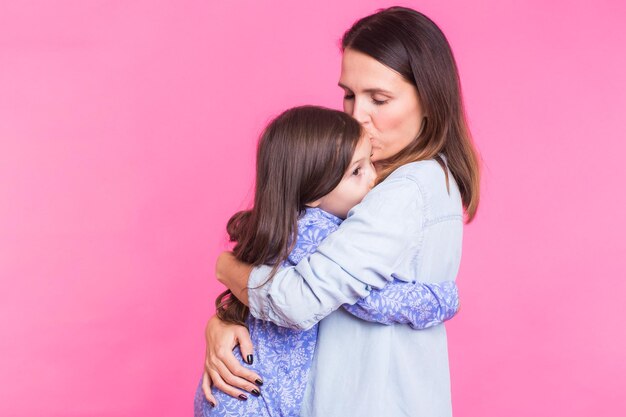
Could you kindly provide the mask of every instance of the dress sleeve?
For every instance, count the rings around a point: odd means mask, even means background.
[[[382,288],[395,278],[405,281],[416,279],[393,273],[406,257],[418,250],[424,234],[424,200],[418,184],[409,178],[399,176],[394,178],[390,177],[372,190],[361,203],[354,208],[336,232],[332,233],[317,249],[313,254],[299,262],[296,266],[283,268],[268,282],[268,276],[271,268],[267,266],[255,268],[251,274],[248,282],[250,311],[257,318],[275,323],[280,326],[306,330],[344,304],[353,304],[358,300],[367,296],[373,288]]]
[[[407,324],[418,330],[428,328],[442,323],[450,319],[458,312],[459,304],[458,289],[454,281],[445,281],[441,283],[408,283],[399,280],[395,280],[379,290],[372,290],[368,296],[359,300],[353,305],[343,305],[344,309],[351,314],[363,320],[389,325],[394,324]]]

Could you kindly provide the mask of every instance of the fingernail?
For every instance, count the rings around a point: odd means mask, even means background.
[[[263,385],[263,381],[260,379],[256,379],[255,382],[257,385],[261,386]]]
[[[237,397],[240,398],[242,400],[247,400],[247,396],[245,394],[241,394]]]
[[[247,355],[246,359],[247,363],[251,365],[252,363],[253,365],[253,356],[254,355],[250,354],[248,355]]]
[[[215,406],[215,404],[213,402],[209,401],[209,403],[213,409]]]
[[[251,392],[251,394],[252,394],[257,397],[261,395],[260,394],[259,390],[255,389],[254,388]]]

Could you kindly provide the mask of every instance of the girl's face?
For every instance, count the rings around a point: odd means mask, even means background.
[[[371,57],[363,53],[348,48],[344,51],[339,85],[344,91],[344,111],[359,121],[371,136],[372,154],[372,161],[375,162],[392,157],[403,149],[417,137],[423,118],[423,113],[420,101],[415,86],[404,79],[400,74]]]
[[[346,171],[342,180],[331,192],[315,202],[308,205],[319,208],[345,220],[349,211],[362,200],[374,185],[376,177],[376,173],[371,161],[371,147],[369,135],[366,134],[362,136],[357,145],[349,167]]]

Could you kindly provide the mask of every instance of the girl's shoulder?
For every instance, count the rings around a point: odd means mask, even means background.
[[[337,226],[342,223],[342,219],[319,208],[315,207],[307,207],[298,220],[298,229],[306,229],[312,227],[332,228]]]
[[[309,255],[315,251],[317,247],[327,236],[336,231],[342,221],[341,219],[318,208],[306,208],[298,220],[298,230],[296,242],[287,260],[286,264],[296,265],[305,257]]]

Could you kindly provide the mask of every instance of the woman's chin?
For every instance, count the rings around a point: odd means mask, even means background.
[[[375,164],[380,161],[384,159],[380,150],[381,149],[372,149],[371,160],[371,162]]]

